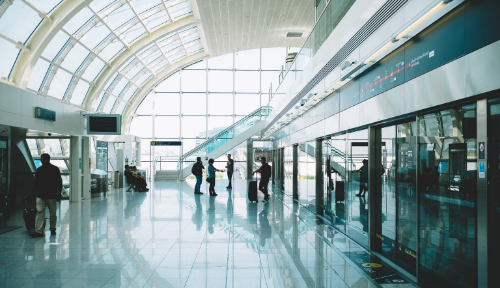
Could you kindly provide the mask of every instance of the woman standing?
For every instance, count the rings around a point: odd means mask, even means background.
[[[215,184],[215,173],[218,171],[222,171],[217,169],[216,169],[213,164],[214,163],[214,159],[209,159],[208,171],[208,175],[207,182],[210,184],[209,189],[210,196],[216,196],[219,194],[216,194],[214,190]]]

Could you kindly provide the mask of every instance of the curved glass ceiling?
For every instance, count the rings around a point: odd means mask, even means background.
[[[110,66],[114,59],[123,52],[129,50],[134,43],[158,29],[193,13],[189,2],[185,0],[96,0],[76,13],[51,40],[36,63],[28,83],[27,89],[40,95],[49,96],[69,102],[76,105],[82,105],[99,77],[103,77],[102,72],[106,66]],[[136,53],[122,65],[105,86],[104,90],[99,94],[97,110],[109,113],[122,113],[136,92],[140,90],[144,83],[178,61],[203,49],[196,25],[194,24],[166,35]],[[8,81],[21,49],[28,49],[25,45],[37,32],[36,28],[44,21],[52,21],[51,17],[61,3],[73,0],[0,0],[0,64],[0,77]]]

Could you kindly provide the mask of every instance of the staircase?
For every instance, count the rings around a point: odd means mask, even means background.
[[[177,180],[179,171],[175,170],[157,170],[155,174],[155,181],[170,180]]]
[[[265,106],[256,110],[245,117],[209,139],[190,151],[181,156],[178,163],[177,170],[155,170],[155,179],[162,180],[166,180],[167,177],[172,177],[167,180],[177,180],[177,175],[179,175],[179,180],[183,180],[190,175],[192,166],[195,162],[197,157],[201,157],[204,165],[208,164],[208,159],[216,159],[240,144],[263,130],[269,122],[266,119],[270,112],[269,107]],[[161,156],[155,157],[155,161],[159,161],[156,158],[160,158]],[[175,178],[173,175],[175,171]]]

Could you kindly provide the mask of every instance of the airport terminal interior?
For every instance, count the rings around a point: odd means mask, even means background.
[[[362,288],[450,287],[457,288],[496,287],[500,281],[500,39],[500,0],[0,0],[0,287],[147,287],[250,287]]]

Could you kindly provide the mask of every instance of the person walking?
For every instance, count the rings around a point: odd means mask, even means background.
[[[197,157],[197,162],[193,164],[192,171],[191,171],[196,178],[196,181],[194,194],[203,194],[200,190],[202,182],[202,176],[204,167],[202,162],[201,157]]]
[[[225,188],[230,189],[232,189],[232,179],[234,164],[234,160],[231,159],[231,154],[228,154],[227,157],[228,161],[227,162],[227,166],[225,166],[227,169],[227,174],[229,183],[227,187]]]
[[[216,196],[219,194],[216,194],[214,189],[215,185],[215,173],[221,170],[216,169],[213,164],[214,163],[214,159],[209,159],[208,172],[208,176],[207,181],[210,184],[209,189],[210,196]]]
[[[261,175],[261,179],[259,183],[259,190],[265,195],[264,200],[265,201],[269,201],[268,187],[269,179],[271,176],[271,166],[267,164],[266,159],[265,157],[261,157],[261,167],[253,172],[253,174],[258,173],[262,174]]]
[[[368,189],[367,187],[368,183],[368,160],[366,159],[365,158],[362,162],[363,166],[359,169],[360,173],[360,189],[358,194],[355,195],[359,197],[364,197]]]
[[[35,219],[35,232],[29,235],[34,238],[44,237],[45,211],[46,207],[48,207],[50,215],[50,227],[51,235],[56,235],[56,226],[57,218],[56,214],[57,204],[61,199],[62,184],[62,180],[59,168],[57,166],[50,164],[50,155],[45,153],[40,156],[42,167],[37,168],[35,176],[35,183],[31,192],[26,197],[36,196],[36,207],[37,211]]]

